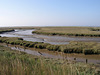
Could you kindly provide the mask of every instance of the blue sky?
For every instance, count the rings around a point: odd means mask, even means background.
[[[99,26],[100,24],[100,0],[0,0],[0,26]]]

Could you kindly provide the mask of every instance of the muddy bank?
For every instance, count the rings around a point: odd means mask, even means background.
[[[24,49],[24,47],[16,45],[17,46],[9,45],[8,46],[5,44],[1,44],[6,47],[10,47],[11,49],[20,51],[25,52],[29,54],[35,55],[38,56],[42,56],[48,58],[58,59],[69,60],[73,61],[86,63],[86,59],[87,61],[87,63],[96,64],[100,65],[100,55],[91,55],[77,54],[72,53],[74,54],[67,54],[60,52],[48,51],[44,49],[40,50],[42,49],[28,48]]]
[[[76,41],[89,42],[100,42],[100,38],[94,37],[72,37],[58,36],[52,36],[44,35],[32,34],[32,31],[35,31],[35,29],[24,30],[22,29],[17,29],[13,32],[9,32],[2,34],[0,34],[0,36],[5,37],[3,36],[8,37],[20,37],[27,41],[37,42],[41,42],[48,43],[56,45],[69,44],[70,41]]]

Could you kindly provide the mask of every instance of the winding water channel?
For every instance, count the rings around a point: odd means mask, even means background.
[[[71,41],[81,41],[96,42],[100,42],[100,38],[90,37],[71,37],[57,36],[50,36],[44,35],[32,34],[32,31],[36,30],[34,29],[24,30],[16,29],[16,30],[12,32],[8,32],[1,34],[0,35],[0,36],[5,37],[20,37],[27,41],[40,42],[48,43],[53,44],[68,44],[70,40]],[[88,59],[88,63],[100,64],[100,55],[90,55],[76,54],[63,54],[63,55],[62,57],[61,53],[49,51],[42,50],[38,51],[32,49],[28,49],[24,50],[25,49],[21,48],[20,49],[13,46],[9,46],[11,49],[16,50],[22,51],[27,53],[30,54],[40,56],[41,54],[38,53],[40,52],[42,53],[42,56],[50,58],[55,58],[60,59],[64,58],[65,59],[74,60],[75,57],[76,59],[76,61],[81,62],[85,62],[86,60],[87,59]]]
[[[44,35],[32,34],[32,31],[35,31],[35,29],[28,30],[24,30],[18,29],[20,30],[16,30],[12,32],[8,32],[1,34],[0,35],[0,36],[5,37],[20,37],[27,41],[40,42],[48,43],[53,44],[57,44],[55,45],[60,44],[67,44],[71,41],[78,41],[91,42],[100,42],[100,38],[95,37],[97,38],[93,37],[72,37],[58,36],[52,36]]]

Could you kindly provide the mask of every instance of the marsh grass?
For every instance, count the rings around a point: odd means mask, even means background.
[[[15,31],[13,30],[15,29],[4,28],[0,28],[0,33],[9,32]]]
[[[91,54],[100,54],[100,43],[92,42],[81,42],[71,41],[69,44],[65,45],[52,45],[47,43],[39,42],[35,42],[25,41],[21,38],[16,38],[12,37],[14,38],[6,37],[0,37],[0,43],[4,43],[14,45],[19,45],[25,47],[33,48],[42,49],[40,50],[45,49],[46,49],[50,51],[55,51],[67,53],[76,53]]]
[[[72,36],[82,36],[86,37],[84,36],[91,37],[100,37],[100,31],[99,33],[100,28],[92,27],[41,27],[39,28],[35,31],[31,32],[34,33],[39,34],[52,35],[59,35]]]
[[[77,63],[69,62],[66,60],[51,59],[47,58],[39,57],[30,55],[23,52],[16,51],[9,49],[11,48],[5,47],[4,47],[0,45],[0,75],[97,75],[99,73],[98,70],[100,68],[98,68],[93,65],[81,63]]]

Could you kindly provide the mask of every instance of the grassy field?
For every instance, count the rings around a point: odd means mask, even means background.
[[[75,63],[70,61],[70,62],[66,60],[51,59],[40,57],[30,55],[23,52],[16,51],[9,49],[11,48],[5,47],[0,45],[0,75],[16,75],[14,74],[19,75],[98,75],[100,74],[99,69],[100,71],[100,68],[95,66],[96,65],[81,63]]]
[[[41,27],[39,28],[35,31],[31,32],[33,33],[40,34],[53,35],[60,35],[73,36],[83,36],[96,37],[100,37],[100,26],[99,28],[93,27]]]
[[[42,49],[46,49],[50,51],[55,51],[67,53],[76,53],[91,54],[100,54],[100,43],[92,42],[77,42],[73,41],[66,45],[52,45],[47,43],[39,42],[35,42],[25,41],[21,38],[12,38],[8,37],[10,38],[6,37],[0,37],[0,43],[4,43],[14,45],[19,45],[25,47],[23,48],[27,47],[32,48]]]

